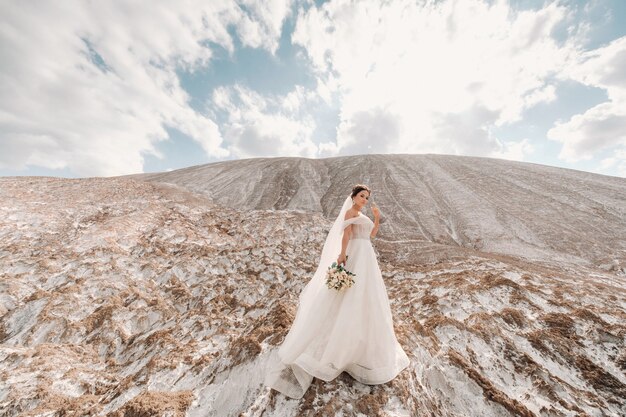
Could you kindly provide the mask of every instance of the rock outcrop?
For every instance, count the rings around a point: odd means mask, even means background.
[[[0,415],[315,416],[581,416],[626,414],[626,255],[623,237],[626,233],[626,180],[549,167],[480,158],[438,156],[372,155],[314,161],[286,158],[226,162],[156,175],[111,178],[67,179],[36,177],[0,178]],[[262,386],[268,357],[285,336],[293,320],[300,291],[313,274],[333,214],[353,183],[368,182],[385,218],[374,244],[392,305],[396,333],[412,364],[391,382],[377,386],[361,385],[345,373],[329,383],[315,379],[302,401],[292,400]],[[301,165],[309,183],[294,175],[277,187],[275,180]]]

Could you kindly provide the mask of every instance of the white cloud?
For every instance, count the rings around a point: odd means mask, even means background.
[[[79,175],[116,175],[142,171],[144,154],[159,155],[154,144],[168,138],[166,128],[178,129],[198,142],[210,157],[225,157],[229,152],[222,147],[222,137],[215,122],[190,108],[188,95],[181,87],[175,71],[179,68],[191,70],[208,64],[213,54],[207,42],[217,43],[232,52],[234,47],[227,27],[234,27],[244,45],[276,50],[283,20],[289,11],[289,1],[245,1],[242,8],[232,1],[128,2],[121,1],[85,2],[68,0],[63,2],[5,2],[0,5],[0,136],[0,168],[23,169],[27,164],[53,168],[67,168]]]
[[[535,146],[531,143],[529,139],[526,138],[521,140],[512,142],[503,143],[499,143],[501,149],[497,151],[492,151],[488,156],[496,158],[512,160],[523,161],[525,156],[532,154],[535,150]]]
[[[333,90],[341,95],[341,121],[335,143],[325,143],[319,147],[322,153],[347,153],[366,150],[400,152],[500,155],[521,159],[534,148],[527,139],[507,145],[492,134],[493,128],[520,121],[526,109],[555,99],[555,89],[550,80],[576,55],[576,45],[568,42],[560,43],[550,36],[556,26],[569,19],[568,10],[555,1],[539,10],[516,12],[504,0],[490,4],[479,0],[427,2],[396,0],[385,2],[349,2],[336,0],[300,13],[291,41],[304,47],[319,79],[320,93],[328,97]]]
[[[373,108],[368,110],[355,113],[351,119],[342,121],[338,128],[338,153],[347,155],[373,153],[392,153],[397,145],[400,131],[400,127],[396,118],[384,108]]]
[[[225,142],[228,149],[233,155],[239,158],[266,156],[292,156],[315,157],[317,153],[317,147],[310,138],[315,128],[315,121],[305,112],[317,98],[312,94],[301,87],[297,87],[291,92],[284,96],[263,96],[243,86],[238,85],[230,87],[220,87],[215,90],[209,107],[216,114],[222,112],[225,118],[222,124]]]
[[[556,100],[556,83],[567,78],[608,91],[609,101],[559,123],[548,134],[563,144],[560,158],[575,161],[618,149],[626,143],[626,37],[596,51],[582,52],[588,25],[572,21],[573,15],[564,2],[554,1],[537,10],[515,11],[507,1],[451,0],[418,2],[403,0],[349,2],[332,0],[318,7],[308,2],[299,12],[292,42],[303,47],[318,82],[313,90],[298,86],[286,95],[262,95],[240,85],[217,87],[205,112],[190,108],[190,98],[181,86],[175,70],[182,68],[191,71],[211,65],[213,43],[234,53],[233,29],[244,46],[277,52],[283,22],[292,9],[288,0],[268,0],[153,2],[68,2],[0,3],[0,168],[22,169],[27,165],[70,170],[79,175],[115,175],[141,171],[146,154],[160,156],[156,144],[168,138],[168,129],[179,129],[199,143],[209,157],[297,156],[320,157],[360,153],[439,153],[486,156],[523,160],[536,149],[529,137],[505,141],[493,132],[524,119],[529,108]],[[623,166],[617,150],[598,169],[616,169]],[[556,41],[551,34],[567,25],[568,40]],[[336,111],[340,114],[335,134]]]
[[[600,151],[613,150],[617,158],[624,157],[623,152],[618,152],[619,147],[626,145],[626,37],[622,37],[601,48],[582,54],[577,62],[568,69],[565,75],[586,85],[606,90],[609,100],[593,107],[581,114],[574,115],[567,121],[557,123],[554,128],[548,131],[548,138],[562,143],[562,147],[559,157],[569,162],[593,159]]]
[[[592,159],[598,152],[622,144],[626,144],[626,102],[618,104],[614,102],[600,104],[588,110],[583,114],[574,115],[569,121],[562,123],[557,123],[555,127],[548,131],[548,137],[563,144],[559,157],[569,162]]]
[[[247,24],[257,25],[259,27],[255,31],[259,36],[254,45],[248,40],[250,46],[262,47],[269,50],[274,54],[277,50],[281,33],[283,21],[290,13],[290,2],[282,0],[266,0],[262,1],[256,0],[241,0],[241,4],[249,10],[254,18],[253,22],[246,21]]]
[[[612,156],[607,158],[603,159],[597,169],[598,173],[611,175],[612,170],[614,167],[618,175],[622,177],[626,177],[626,146],[620,149],[616,149]]]

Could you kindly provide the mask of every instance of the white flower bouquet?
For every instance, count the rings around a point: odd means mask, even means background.
[[[326,284],[329,289],[341,290],[343,288],[348,288],[352,286],[355,282],[352,277],[357,275],[345,269],[340,263],[339,265],[334,261],[331,266],[328,268],[326,276]]]

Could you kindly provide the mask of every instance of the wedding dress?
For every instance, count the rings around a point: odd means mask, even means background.
[[[334,379],[344,371],[361,383],[372,385],[388,382],[409,365],[409,359],[396,338],[388,296],[370,237],[374,224],[367,216],[361,213],[352,219],[344,220],[345,213],[351,206],[351,196],[347,197],[326,239],[317,271],[300,294],[298,307],[294,321],[282,344],[272,355],[265,381],[266,385],[292,398],[302,398],[315,377],[327,381]],[[352,287],[337,290],[326,287],[325,278],[327,269],[340,254],[343,230],[352,223],[352,234],[346,248],[347,260],[344,267],[356,275]]]

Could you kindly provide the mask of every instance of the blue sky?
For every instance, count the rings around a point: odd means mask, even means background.
[[[66,177],[108,176],[170,170],[198,164],[251,157],[296,156],[313,158],[372,153],[429,153],[496,157],[626,177],[626,2],[615,0],[576,1],[468,0],[361,2],[333,1],[323,2],[274,0],[262,2],[200,1],[180,2],[109,2],[98,4],[81,2],[3,3],[0,10],[0,176],[47,175]]]

